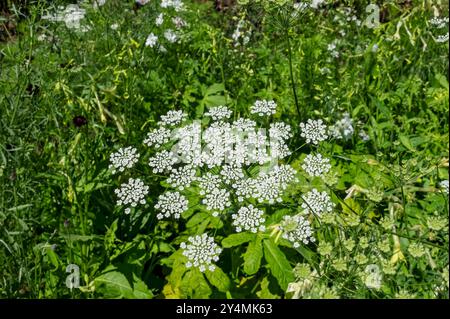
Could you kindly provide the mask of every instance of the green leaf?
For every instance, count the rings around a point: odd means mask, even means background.
[[[256,234],[245,232],[242,233],[232,234],[222,240],[222,245],[224,248],[228,248],[241,245],[241,244],[254,240],[256,236]]]
[[[271,293],[269,289],[269,283],[270,283],[267,277],[264,277],[262,281],[260,286],[261,290],[256,293],[257,296],[262,299],[278,299],[281,298],[277,295]]]
[[[142,299],[148,299],[153,298],[153,294],[148,288],[146,284],[133,273],[128,276],[118,271],[116,267],[111,265],[106,268],[104,272],[94,280],[96,291],[102,293],[105,298],[119,298]],[[130,284],[129,278],[132,279]]]
[[[262,256],[263,258],[262,241],[261,239],[258,235],[255,241],[251,241],[248,246],[246,251],[243,256],[244,262],[244,272],[248,274],[248,275],[252,275],[257,273],[260,267]]]
[[[413,152],[417,151],[416,150],[413,146],[410,140],[407,136],[403,135],[399,135],[400,142],[409,150]]]
[[[211,289],[205,279],[203,274],[196,268],[193,268],[186,272],[186,273],[182,280],[182,284],[180,288],[183,293],[189,297],[196,299],[205,299],[209,297],[212,292]]]
[[[268,264],[270,270],[273,276],[277,279],[278,283],[285,292],[289,284],[295,280],[294,274],[289,262],[283,252],[274,244],[272,240],[264,240],[264,257]]]
[[[204,212],[199,212],[190,218],[186,225],[187,228],[191,228],[205,221],[209,216],[209,214]]]
[[[213,271],[208,271],[210,270],[205,271],[205,274],[209,282],[214,286],[220,291],[223,292],[227,292],[230,288],[230,280],[226,274],[224,273],[222,269],[216,266],[215,270]]]

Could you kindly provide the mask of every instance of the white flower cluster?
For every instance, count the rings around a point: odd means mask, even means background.
[[[76,4],[71,4],[66,7],[59,7],[59,11],[53,15],[48,15],[42,16],[42,19],[45,20],[60,22],[64,22],[67,28],[77,30],[75,31],[85,32],[89,30],[89,28],[81,25],[81,20],[83,20],[87,11]]]
[[[304,196],[304,203],[300,206],[306,210],[309,210],[316,215],[319,216],[323,213],[328,213],[332,211],[335,205],[331,200],[330,196],[325,192],[320,192],[314,188]]]
[[[265,223],[265,218],[262,217],[264,213],[263,211],[257,208],[252,205],[245,207],[241,207],[236,214],[232,214],[233,226],[236,226],[236,232],[246,231],[250,231],[254,233],[258,231],[265,231],[265,226],[261,224]]]
[[[238,46],[242,44],[244,46],[248,44],[250,40],[251,35],[251,31],[249,26],[247,22],[245,20],[241,19],[238,23],[231,37],[232,37],[234,45],[234,46]]]
[[[430,23],[434,26],[439,29],[445,28],[448,23],[449,25],[449,18],[447,17],[439,18],[441,17],[432,17],[434,18],[430,19]]]
[[[302,168],[311,176],[323,177],[324,174],[328,173],[331,168],[331,164],[329,164],[330,160],[329,159],[324,157],[320,154],[315,155],[309,154],[308,154],[304,160],[304,163],[302,164]]]
[[[154,146],[158,148],[162,145],[168,142],[169,142],[171,135],[171,131],[168,129],[164,127],[160,127],[160,128],[152,130],[152,131],[148,133],[147,137],[144,141],[144,145],[145,144],[150,147]]]
[[[230,118],[232,111],[230,110],[225,106],[219,106],[215,107],[211,107],[208,112],[203,115],[211,117],[214,121],[216,121]]]
[[[166,192],[159,196],[157,204],[155,205],[155,209],[160,210],[162,213],[157,214],[156,218],[161,219],[165,217],[168,218],[172,216],[177,219],[179,219],[181,214],[188,209],[188,200],[182,195],[178,192]]]
[[[132,168],[137,162],[139,158],[139,154],[137,153],[137,149],[133,147],[125,147],[127,148],[122,148],[118,150],[118,152],[110,154],[110,162],[109,169],[111,169],[114,175],[117,171],[122,172],[127,168]]]
[[[205,196],[202,202],[206,207],[206,208],[214,213],[211,214],[215,217],[219,215],[219,212],[224,211],[227,207],[231,206],[230,193],[225,189],[217,188],[213,188],[210,192],[206,192]]]
[[[185,188],[190,186],[192,182],[196,180],[196,169],[191,166],[187,165],[174,169],[172,169],[171,173],[167,181],[172,187],[177,188],[180,190],[184,190]]]
[[[149,191],[149,187],[145,185],[143,181],[138,178],[134,179],[130,178],[128,182],[121,184],[121,188],[114,190],[118,198],[117,205],[130,205],[135,208],[139,204],[143,205],[146,203],[145,196],[147,196]],[[124,213],[129,214],[130,212],[130,208],[126,208]]]
[[[155,25],[158,27],[162,27],[165,21],[170,21],[176,30],[171,29],[170,27],[163,31],[162,33],[164,37],[168,43],[176,43],[180,41],[182,29],[187,26],[186,22],[183,18],[179,16],[173,16],[168,18],[170,19],[165,19],[165,15],[171,15],[174,13],[168,12],[162,12],[158,14],[155,20]],[[175,12],[179,12],[183,10],[184,6],[181,0],[161,0],[160,6],[162,9],[167,10],[173,8]],[[158,36],[151,32],[146,39],[145,45],[153,48],[157,46],[157,44],[160,52],[167,52],[167,50],[161,43],[158,46],[159,40]],[[166,23],[165,26],[171,26]]]
[[[273,100],[257,100],[251,108],[251,113],[253,114],[257,114],[260,116],[269,116],[276,113],[276,109],[277,105]]]
[[[187,117],[187,114],[180,110],[176,111],[175,110],[171,110],[165,115],[161,116],[161,121],[157,123],[160,125],[169,126],[174,126],[178,125],[184,121]]]
[[[306,244],[310,242],[315,242],[315,238],[312,236],[312,231],[310,226],[310,222],[302,216],[299,215],[291,216],[288,215],[283,217],[283,220],[279,227],[282,232],[282,238],[286,239],[292,243],[294,248],[299,248],[301,243]]]
[[[172,170],[172,166],[177,162],[177,158],[175,157],[173,153],[166,150],[163,150],[155,155],[155,156],[149,159],[149,166],[153,168],[153,173],[164,173]]]
[[[307,119],[309,120],[305,123],[300,123],[301,133],[300,135],[305,139],[307,143],[312,143],[316,145],[320,142],[325,140],[329,137],[328,136],[326,132],[327,127],[323,123],[322,119],[316,120]]]
[[[214,271],[216,267],[212,264],[213,260],[215,262],[219,260],[219,255],[223,250],[214,242],[214,238],[210,237],[206,234],[199,235],[188,237],[188,243],[183,242],[179,245],[183,250],[183,255],[187,257],[188,261],[186,264],[186,268],[197,267],[202,273],[206,270]]]
[[[333,125],[329,127],[329,135],[334,138],[337,139],[343,139],[347,140],[349,139],[353,136],[354,132],[353,121],[348,113],[344,113],[342,118]]]

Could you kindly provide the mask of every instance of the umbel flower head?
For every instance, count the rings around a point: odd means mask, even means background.
[[[269,116],[276,113],[276,109],[277,105],[273,100],[257,100],[251,108],[251,112],[252,114],[256,114],[260,116]]]
[[[215,107],[211,107],[208,112],[203,115],[211,117],[214,121],[216,121],[230,118],[232,111],[230,110],[225,106],[219,106]]]
[[[188,200],[182,195],[178,192],[171,192],[169,191],[159,196],[157,204],[155,205],[155,209],[162,211],[156,216],[159,220],[165,217],[168,218],[172,216],[176,219],[180,218],[181,213],[182,213],[188,209]]]
[[[238,210],[237,214],[232,214],[233,226],[236,226],[236,232],[246,231],[250,231],[255,233],[259,230],[261,231],[265,231],[265,226],[261,224],[265,223],[265,218],[262,217],[264,213],[262,210],[256,208],[251,204],[246,207],[242,207]]]
[[[138,178],[134,179],[135,178],[130,178],[128,182],[121,184],[121,188],[114,190],[118,198],[117,205],[129,205],[135,208],[139,204],[145,205],[146,201],[145,198],[149,191],[149,187],[145,185],[143,181]],[[124,210],[126,214],[130,214],[130,207]]]
[[[217,262],[219,259],[219,255],[223,250],[214,242],[214,238],[209,236],[205,233],[201,235],[192,236],[188,238],[188,243],[183,242],[179,245],[183,250],[183,255],[187,257],[188,261],[186,264],[186,268],[194,267],[198,268],[202,273],[207,269],[211,271],[215,271],[215,266],[212,262]]]
[[[314,155],[310,154],[308,154],[304,160],[302,167],[310,176],[318,176],[323,177],[324,174],[328,173],[331,168],[331,165],[329,164],[330,160],[328,158],[324,158],[321,154]]]
[[[320,216],[322,213],[331,212],[335,204],[331,200],[330,196],[325,192],[320,192],[314,188],[304,196],[304,203],[300,206],[305,209],[309,210],[316,215]]]
[[[300,247],[301,243],[306,244],[310,242],[315,242],[315,238],[312,236],[312,232],[309,221],[302,216],[299,215],[291,216],[288,215],[283,217],[283,220],[279,227],[282,232],[282,238],[286,239],[292,243],[294,248]]]
[[[109,169],[111,169],[114,175],[117,171],[122,172],[127,168],[132,168],[137,162],[139,158],[139,154],[137,153],[137,149],[132,147],[128,147],[124,148],[119,148],[118,152],[110,154],[110,162]]]
[[[307,119],[309,120],[305,123],[300,123],[301,133],[300,135],[306,140],[306,143],[311,143],[316,145],[320,142],[326,140],[328,137],[326,131],[326,125],[324,125],[322,120],[315,120]]]

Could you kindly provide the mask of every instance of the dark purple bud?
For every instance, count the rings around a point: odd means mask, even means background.
[[[73,122],[76,127],[80,127],[86,125],[87,123],[87,119],[85,117],[81,116],[77,116],[73,118]]]

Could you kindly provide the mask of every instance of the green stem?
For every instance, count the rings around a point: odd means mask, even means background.
[[[299,107],[298,98],[297,94],[295,81],[294,78],[292,60],[292,50],[291,46],[290,39],[288,32],[287,31],[287,36],[288,52],[289,64],[290,76],[291,84],[293,92],[295,103],[296,108],[299,116],[301,118],[300,108]]]

